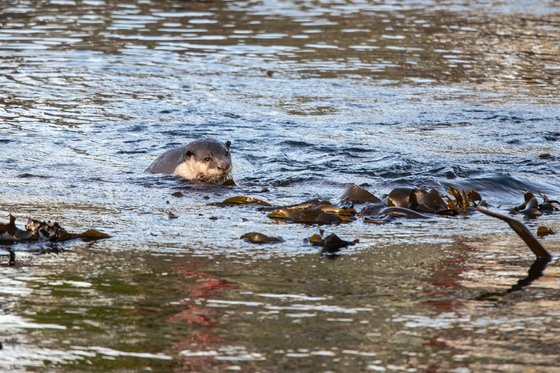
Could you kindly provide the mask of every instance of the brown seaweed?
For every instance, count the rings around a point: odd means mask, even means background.
[[[410,196],[409,208],[416,211],[430,213],[438,213],[448,209],[447,205],[440,194],[436,189],[432,189],[428,191],[421,189],[415,189]]]
[[[540,194],[541,198],[543,198],[543,203],[539,204],[539,210],[544,213],[550,213],[558,211],[560,211],[560,202],[556,200],[550,200],[547,195]]]
[[[535,218],[540,216],[544,213],[552,213],[560,210],[560,202],[554,200],[550,200],[547,195],[539,194],[543,200],[542,204],[538,202],[538,198],[531,192],[524,192],[524,203],[511,209],[510,212],[512,214],[522,214],[530,218]]]
[[[381,201],[380,199],[365,189],[355,184],[351,184],[345,191],[341,197],[341,202],[345,202],[358,203],[358,204],[367,202],[376,203]]]
[[[41,241],[56,242],[61,242],[74,239],[81,239],[85,241],[89,241],[110,238],[110,236],[102,232],[92,229],[87,230],[81,233],[72,233],[67,231],[56,222],[47,222],[31,219],[29,219],[25,226],[25,230],[18,228],[15,223],[17,218],[9,214],[9,222],[6,224],[0,223],[0,245],[9,245],[21,243],[29,243]],[[9,265],[15,265],[15,253],[12,248],[4,247],[3,249],[7,250],[9,254]]]
[[[524,224],[517,220],[507,216],[485,209],[478,207],[473,208],[480,212],[507,222],[510,227],[516,232],[527,245],[536,256],[538,258],[544,258],[551,259],[551,255],[531,232]]]
[[[20,229],[15,225],[16,218],[10,214],[8,224],[0,224],[0,244],[10,244],[27,242],[40,241],[61,242],[78,238],[88,241],[100,239],[111,238],[106,234],[93,229],[88,230],[81,233],[72,233],[67,231],[56,222],[47,222],[31,219],[29,219],[25,226],[25,230]]]
[[[323,238],[323,231],[321,231],[320,234],[315,234],[308,238],[308,240],[312,245],[316,246],[320,246],[323,248],[321,253],[329,255],[337,253],[341,248],[349,246],[354,245],[359,242],[358,238],[352,241],[347,241],[343,240],[335,234],[333,233]]]
[[[360,216],[364,216],[364,221],[367,222],[379,223],[380,220],[387,221],[385,220],[396,218],[423,219],[430,219],[430,217],[421,213],[407,208],[401,207],[387,207],[380,209],[371,209],[364,211],[365,209],[360,212]]]
[[[254,205],[269,206],[269,203],[259,199],[253,197],[241,196],[235,196],[226,199],[222,202],[210,203],[209,205],[215,206],[219,206],[223,207],[225,206],[248,205]]]
[[[239,237],[247,242],[248,242],[256,244],[268,244],[279,243],[284,242],[284,239],[280,237],[276,237],[268,236],[264,234],[256,232],[248,232]]]
[[[387,197],[388,206],[393,207],[391,206],[405,208],[420,212],[429,213],[445,213],[449,211],[448,205],[440,194],[436,189],[427,190],[416,188],[404,188],[400,187],[392,190]]]
[[[540,237],[544,237],[544,236],[556,234],[556,231],[550,227],[544,226],[539,226],[537,229],[537,236]]]
[[[460,190],[453,187],[448,188],[448,193],[454,198],[454,202],[450,197],[446,197],[447,199],[448,208],[454,210],[461,211],[465,211],[470,207],[474,207],[479,205],[482,201],[481,195],[477,192],[473,190],[466,191],[462,189]]]
[[[410,195],[414,192],[415,188],[408,188],[398,187],[400,188],[395,188],[391,191],[387,197],[387,202],[389,206],[403,207],[408,208],[410,199]]]
[[[332,204],[330,202],[321,200],[311,200],[300,204],[277,207],[267,215],[270,219],[306,224],[336,224],[349,222],[355,220],[356,211],[353,207],[349,208],[342,208]]]

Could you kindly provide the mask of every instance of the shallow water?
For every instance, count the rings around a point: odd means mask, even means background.
[[[479,215],[374,225],[359,221],[324,229],[360,241],[333,260],[321,257],[316,249],[303,241],[319,228],[274,222],[253,207],[221,208],[207,205],[234,195],[251,195],[279,205],[318,197],[336,201],[349,183],[362,184],[379,196],[398,186],[476,188],[494,209],[504,212],[522,202],[525,189],[560,199],[560,126],[560,8],[555,1],[370,1],[226,2],[64,0],[3,2],[0,6],[0,213],[56,221],[73,232],[93,227],[110,233],[114,238],[94,243],[71,242],[59,246],[58,256],[49,245],[17,245],[18,265],[0,269],[0,370],[29,371],[137,370],[174,371],[423,371],[557,370],[560,321],[560,277],[556,259],[522,291],[507,291],[527,275],[534,258],[522,242],[504,223]],[[169,177],[141,172],[165,149],[208,135],[233,142],[235,187],[199,188]],[[285,238],[284,244],[253,246],[238,239],[251,230]],[[559,213],[524,221],[532,231],[540,224],[560,228]],[[551,235],[542,240],[552,254],[560,252],[560,235]],[[169,220],[168,210],[180,216]]]

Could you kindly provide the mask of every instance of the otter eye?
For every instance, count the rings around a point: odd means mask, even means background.
[[[205,157],[203,160],[206,162],[210,162],[211,161],[211,157]]]

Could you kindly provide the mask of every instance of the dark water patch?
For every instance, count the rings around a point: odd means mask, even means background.
[[[521,140],[519,139],[515,139],[511,140],[507,140],[506,142],[507,144],[516,145],[521,144]]]
[[[560,132],[549,132],[545,134],[544,137],[545,140],[555,142],[559,140],[560,138]]]
[[[497,175],[497,176],[481,178],[474,178],[466,180],[458,180],[451,182],[443,181],[439,182],[446,188],[453,186],[457,188],[477,190],[486,199],[498,204],[507,203],[515,203],[515,201],[522,201],[522,196],[525,190],[537,195],[543,193],[551,195],[560,195],[560,190],[557,185],[543,183],[524,178],[505,175]]]
[[[127,132],[135,132],[139,133],[143,132],[147,130],[147,127],[143,125],[135,125],[131,126],[128,126],[126,129]]]
[[[161,114],[170,114],[178,112],[180,112],[180,110],[178,109],[165,109],[158,112]]]
[[[44,175],[28,173],[24,173],[17,175],[18,178],[31,179],[33,178],[46,179],[54,177],[51,175]]]
[[[309,143],[302,141],[291,140],[287,140],[280,143],[279,144],[280,146],[284,146],[288,148],[305,148],[312,147],[313,145]]]
[[[144,154],[148,153],[148,150],[144,150],[146,149],[142,150],[129,150],[123,151],[125,150],[117,151],[116,155],[117,154]]]

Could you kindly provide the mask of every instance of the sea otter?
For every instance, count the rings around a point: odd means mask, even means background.
[[[209,138],[192,141],[185,146],[168,150],[158,157],[145,171],[151,173],[161,173],[174,174],[182,178],[206,183],[221,184],[231,178],[232,164],[230,152],[231,141],[227,141],[223,143],[215,139]]]

